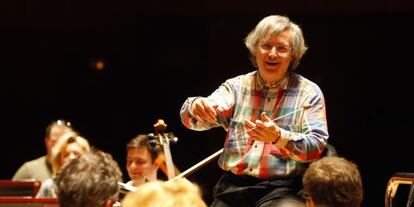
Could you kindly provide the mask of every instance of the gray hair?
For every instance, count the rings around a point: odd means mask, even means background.
[[[67,165],[65,165],[55,181],[58,189],[57,193],[60,207],[82,207],[86,206],[91,207],[102,207],[107,200],[117,199],[118,193],[118,182],[122,181],[122,174],[118,165],[111,155],[99,150],[94,149],[90,152],[86,152],[79,157],[73,160]]]
[[[266,34],[269,31],[274,35],[286,30],[289,30],[291,35],[292,59],[291,64],[290,62],[289,70],[293,71],[299,64],[300,60],[308,48],[306,46],[301,28],[287,17],[278,15],[272,15],[264,18],[259,22],[253,30],[249,33],[245,39],[245,46],[249,49],[250,53],[251,60],[254,66],[257,67],[254,54],[259,42]]]

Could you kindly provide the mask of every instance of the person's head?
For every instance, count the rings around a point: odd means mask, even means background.
[[[141,134],[129,141],[127,145],[127,158],[126,167],[129,177],[134,181],[139,182],[143,181],[149,177],[147,176],[153,176],[157,174],[158,166],[155,162],[160,153],[160,147],[152,144],[151,145],[148,135]]]
[[[52,163],[52,167],[54,174],[58,173],[62,166],[72,160],[84,153],[90,151],[90,146],[88,141],[84,138],[80,136],[75,132],[71,131],[73,132],[68,132],[60,136],[58,140],[52,149],[51,158]]]
[[[323,207],[360,207],[363,197],[363,191],[362,180],[357,165],[352,162],[340,157],[333,156],[331,157],[324,157],[312,163],[306,171],[303,177],[303,184],[305,192],[311,197],[307,201],[308,206]]]
[[[306,51],[307,49],[301,28],[287,17],[276,15],[273,15],[263,18],[249,34],[245,39],[245,46],[249,49],[253,65],[258,68],[261,76],[265,79],[279,80],[285,75],[288,70],[293,71],[299,64],[300,60]]]
[[[48,157],[52,154],[51,153],[52,149],[59,137],[63,134],[73,130],[71,123],[67,121],[63,120],[56,120],[58,121],[53,121],[47,125],[45,132],[45,137],[44,139]]]
[[[306,206],[303,200],[300,200],[296,198],[285,198],[271,205],[273,207],[306,207]]]
[[[138,206],[143,207],[205,207],[207,206],[202,199],[200,190],[198,186],[185,179],[179,179],[169,182],[155,181],[146,183],[140,186],[137,191],[128,193],[125,197],[122,202],[122,207],[134,207]]]
[[[119,193],[118,183],[122,181],[122,174],[117,163],[113,159],[111,155],[99,150],[91,150],[90,152],[86,152],[63,167],[62,170],[55,180],[57,188],[57,192],[59,204],[60,207],[82,207],[86,206],[91,207],[96,207],[111,206],[112,203],[118,199],[118,191]]]

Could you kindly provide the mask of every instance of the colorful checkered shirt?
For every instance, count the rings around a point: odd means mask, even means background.
[[[218,163],[223,170],[232,172],[239,175],[244,174],[263,179],[296,176],[302,175],[308,163],[320,157],[327,143],[328,135],[324,98],[321,90],[315,83],[295,73],[291,73],[274,86],[268,88],[256,70],[247,74],[238,76],[228,80],[224,83],[207,98],[211,103],[218,105],[217,123],[199,122],[190,114],[191,103],[198,97],[190,97],[184,103],[180,112],[182,122],[189,129],[200,131],[221,126],[227,131],[223,152],[220,157]],[[251,139],[245,131],[244,120],[254,121],[260,118],[262,111],[275,120],[276,125],[281,128],[281,135],[276,143],[258,141]],[[311,105],[310,109],[302,110],[307,103]],[[297,109],[297,113],[291,113]]]

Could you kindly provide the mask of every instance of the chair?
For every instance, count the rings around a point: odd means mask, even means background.
[[[34,180],[25,181],[0,180],[0,207],[58,207],[58,202],[56,198],[35,198],[36,195],[41,185],[41,181],[32,181]]]
[[[55,198],[35,198],[28,196],[0,196],[0,207],[58,207],[58,200]]]
[[[400,184],[405,184],[410,185],[410,188],[408,198],[406,205],[407,207],[411,207],[412,204],[414,199],[414,186],[413,188],[414,180],[414,173],[398,172],[397,172],[389,179],[386,190],[385,199],[385,207],[392,207],[393,205],[393,199],[394,199]]]
[[[0,180],[0,196],[28,196],[35,197],[40,187],[41,183],[41,181],[20,181],[4,180]]]

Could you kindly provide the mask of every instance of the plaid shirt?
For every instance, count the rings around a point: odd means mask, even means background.
[[[247,74],[238,76],[228,80],[206,98],[211,102],[218,105],[217,122],[213,123],[199,122],[191,116],[190,111],[191,104],[196,97],[187,98],[180,111],[181,120],[187,128],[198,131],[207,130],[213,127],[223,127],[227,132],[224,149],[217,164],[224,170],[240,175],[245,174],[263,179],[302,175],[308,163],[320,157],[327,143],[328,136],[324,97],[322,92],[316,84],[297,74],[291,73],[276,85],[271,87],[266,86],[256,70]],[[263,111],[272,119],[285,115],[298,109],[303,109],[304,104],[311,104],[310,109],[301,110],[274,121],[281,129],[281,135],[276,143],[257,141],[251,139],[245,131],[244,121],[260,119],[260,115]]]

